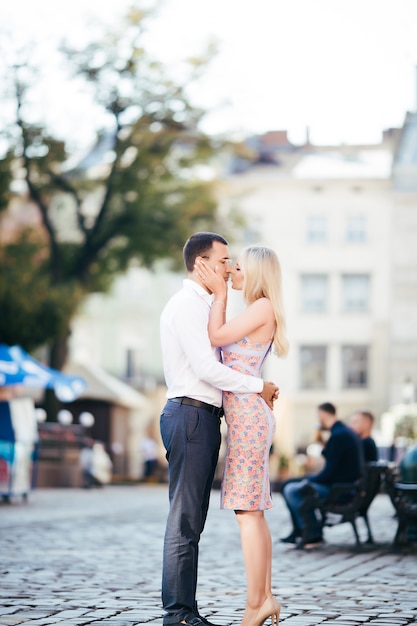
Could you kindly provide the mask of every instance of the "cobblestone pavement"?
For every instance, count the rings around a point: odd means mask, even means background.
[[[133,486],[110,486],[100,490],[54,489],[37,490],[30,494],[28,503],[0,504],[0,626],[62,624],[66,625],[131,626],[144,623],[161,626],[163,613],[160,602],[161,554],[168,499],[166,485],[139,485]],[[417,552],[415,547],[394,551],[390,546],[396,527],[392,507],[386,495],[379,495],[370,509],[371,524],[377,543],[375,547],[356,548],[351,527],[345,524],[326,529],[326,543],[316,550],[295,552],[294,547],[279,543],[279,536],[289,532],[289,517],[280,495],[274,494],[275,507],[266,513],[273,535],[273,588],[282,605],[280,624],[287,626],[347,625],[372,624],[376,626],[417,625]],[[201,613],[222,626],[239,625],[245,598],[245,578],[238,529],[233,512],[219,510],[219,492],[213,491],[208,520],[201,542],[198,597]]]

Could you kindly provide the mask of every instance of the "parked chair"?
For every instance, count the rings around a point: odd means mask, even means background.
[[[393,542],[394,546],[406,545],[409,541],[408,536],[408,531],[411,524],[417,524],[417,483],[408,483],[400,482],[401,479],[399,469],[395,464],[390,464],[387,468],[385,473],[386,483],[386,489],[397,514],[398,522],[398,527]]]

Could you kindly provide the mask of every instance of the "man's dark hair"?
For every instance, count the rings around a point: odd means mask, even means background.
[[[318,407],[318,409],[323,411],[332,415],[336,415],[336,409],[334,405],[333,404],[329,402],[327,402],[320,404]]]
[[[211,250],[214,240],[225,245],[229,245],[225,238],[218,234],[210,232],[197,232],[189,237],[183,248],[183,256],[185,265],[188,272],[192,272],[194,268],[195,260],[197,256],[202,256],[206,253]]]
[[[372,424],[374,423],[375,419],[374,415],[369,411],[365,410],[361,410],[357,412],[369,419]]]

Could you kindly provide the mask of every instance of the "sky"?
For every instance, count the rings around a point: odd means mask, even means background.
[[[205,132],[227,134],[233,137],[286,129],[293,144],[303,144],[308,127],[311,141],[319,145],[332,144],[378,143],[385,128],[402,126],[406,112],[417,108],[417,0],[163,0],[148,35],[147,48],[174,70],[184,57],[201,55],[211,40],[217,41],[218,53],[201,83],[191,94],[195,103],[210,111],[203,125]],[[71,0],[65,3],[54,0],[0,0],[0,32],[7,28],[15,46],[31,40],[40,42],[40,57],[44,75],[39,101],[52,123],[66,134],[79,134],[81,142],[88,140],[95,121],[93,112],[86,107],[81,94],[65,81],[55,60],[58,42],[64,35],[86,40],[100,22],[115,23],[130,5],[143,3],[130,0]]]

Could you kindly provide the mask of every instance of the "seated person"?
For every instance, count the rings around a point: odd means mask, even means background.
[[[330,436],[322,453],[325,459],[325,465],[319,473],[307,476],[301,481],[290,481],[284,485],[282,495],[289,509],[293,521],[294,527],[289,536],[281,539],[283,542],[296,544],[298,548],[311,547],[319,544],[323,541],[320,521],[317,519],[314,508],[305,511],[305,502],[313,487],[319,499],[324,502],[328,496],[332,485],[336,483],[348,483],[356,481],[360,477],[363,467],[363,451],[359,437],[353,430],[337,419],[336,410],[333,404],[326,402],[318,406],[318,417],[322,430],[330,430]],[[299,509],[303,505],[303,514]]]
[[[360,436],[362,442],[364,454],[364,459],[365,463],[374,462],[378,460],[378,453],[376,444],[371,435],[374,422],[374,415],[368,411],[357,411],[352,416],[348,425]]]

